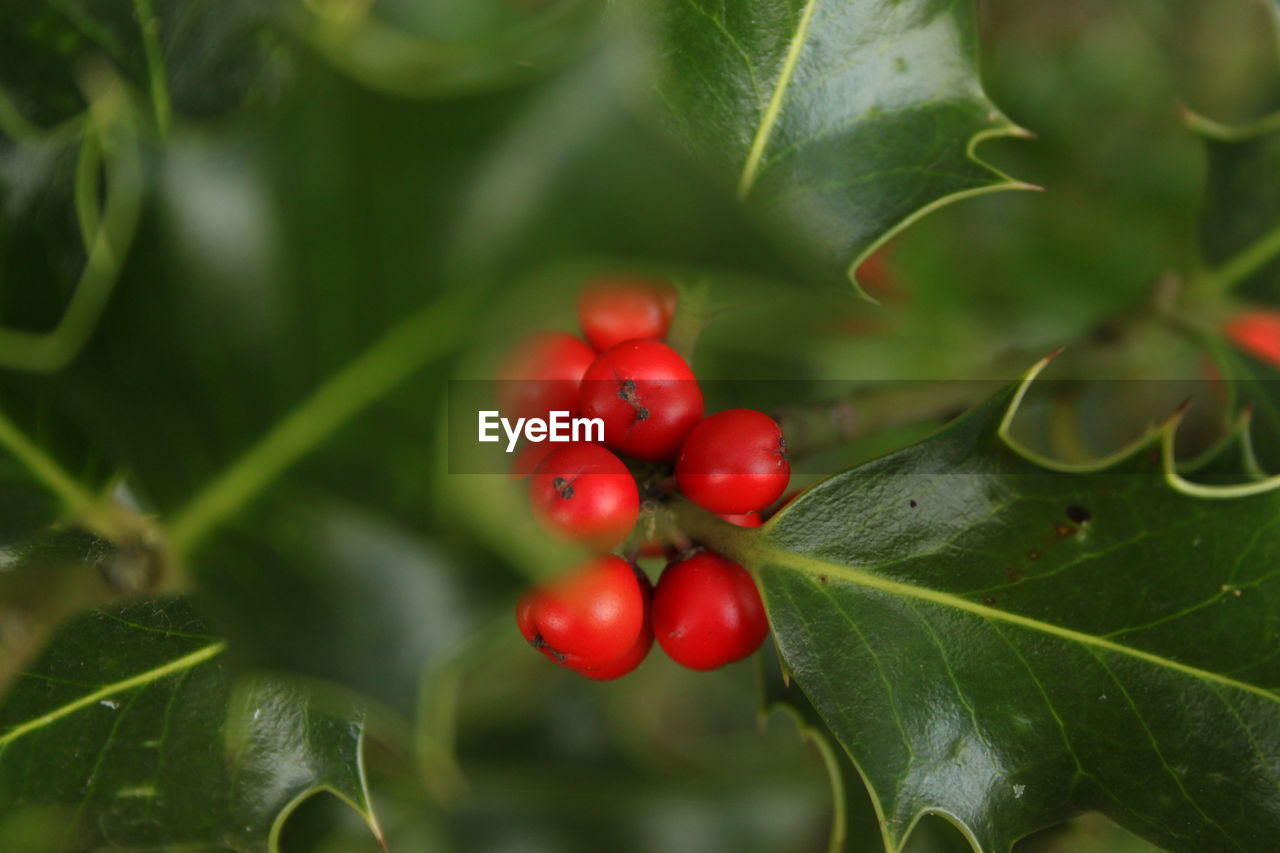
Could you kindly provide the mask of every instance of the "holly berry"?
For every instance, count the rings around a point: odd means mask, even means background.
[[[650,340],[628,340],[601,352],[583,376],[580,394],[582,416],[603,418],[605,443],[616,450],[643,460],[660,461],[674,458],[687,434],[703,415],[703,398],[694,374],[685,361],[672,349],[661,342]]]
[[[1223,327],[1224,334],[1238,347],[1261,361],[1267,362],[1274,366],[1280,367],[1280,310],[1251,310],[1237,315],[1226,322]]]
[[[542,442],[527,442],[517,453],[511,464],[509,475],[512,479],[523,479],[530,476],[538,466],[549,454],[562,447],[562,445],[546,441]]]
[[[704,551],[667,566],[660,578],[654,594],[652,610],[653,631],[660,646],[677,663],[694,670],[711,670],[747,657],[761,645],[768,633],[768,623],[760,596],[753,580],[742,566],[714,552]]]
[[[588,284],[581,293],[578,303],[578,315],[583,332],[590,344],[598,350],[603,350],[627,340],[638,339],[663,339],[666,335],[675,311],[677,296],[674,287],[668,282],[657,280],[619,279],[599,279]]]
[[[629,673],[641,664],[652,648],[654,637],[651,621],[651,610],[653,587],[647,576],[637,569],[634,569],[643,596],[644,606],[641,631],[631,648],[615,661],[600,668],[579,670],[580,674],[597,681],[607,681],[616,679]]]
[[[572,417],[578,411],[579,381],[596,356],[592,349],[580,340],[564,332],[543,332],[528,337],[515,346],[505,359],[498,373],[499,407],[509,416],[524,418],[547,418],[551,411],[568,411]]]
[[[543,459],[530,479],[529,493],[535,517],[551,532],[568,539],[585,542],[603,550],[615,546],[628,536],[637,519],[639,511],[639,494],[634,478],[625,464],[606,448],[591,444],[561,445]]]
[[[722,513],[718,514],[720,518],[734,525],[745,528],[757,528],[763,524],[763,519],[759,513],[754,511],[745,513]]]
[[[708,417],[695,426],[684,442],[675,470],[680,488],[690,500],[710,511],[718,513],[743,513],[760,510],[776,500],[785,490],[791,475],[782,430],[773,419],[758,411],[747,409],[730,409]]]
[[[637,573],[629,563],[614,555],[606,554],[579,568],[555,583],[529,591],[517,602],[516,615],[519,630],[528,642],[558,664],[577,670],[599,670],[616,662],[633,651],[644,627],[646,612],[645,593]]]

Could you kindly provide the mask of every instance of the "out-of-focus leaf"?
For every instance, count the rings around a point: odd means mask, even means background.
[[[219,620],[254,650],[254,663],[339,681],[381,701],[406,717],[412,715],[426,663],[442,655],[476,625],[475,605],[470,595],[485,574],[474,557],[465,571],[454,559],[364,510],[318,499],[314,494],[282,492],[263,500],[258,511],[224,530],[210,545],[204,559],[204,584],[218,593]]]
[[[833,851],[853,851],[874,850],[880,841],[879,818],[861,775],[839,743],[831,734],[819,714],[798,686],[785,674],[775,649],[770,642],[759,658],[762,715],[781,708],[789,713],[805,739],[821,754],[832,789],[832,828],[829,848]]]
[[[670,0],[661,4],[654,34],[661,94],[676,127],[692,148],[738,187],[739,195],[787,234],[801,256],[830,280],[849,276],[876,246],[924,212],[955,199],[1020,185],[973,158],[973,149],[981,139],[1019,133],[985,95],[977,74],[974,11],[971,2],[861,0],[827,4],[814,0],[753,0],[728,5],[701,0]]]
[[[309,44],[335,66],[362,83],[380,91],[410,97],[452,97],[517,85],[566,63],[596,29],[602,5],[590,0],[551,0],[547,2],[509,2],[505,0],[439,0],[430,4],[391,1],[354,3],[349,0],[320,0],[295,4],[290,15],[297,29]]]
[[[166,128],[173,112],[196,118],[213,116],[237,105],[259,78],[269,46],[266,29],[279,3],[275,0],[118,0],[104,3],[85,0],[62,0],[51,2],[8,4],[0,34],[0,53],[7,59],[0,68],[0,97],[5,94],[24,118],[37,126],[49,126],[72,117],[85,107],[81,81],[75,77],[87,58],[105,62],[151,99],[156,120]]]
[[[1155,39],[1176,82],[1178,98],[1199,113],[1221,123],[1234,125],[1252,122],[1259,116],[1280,109],[1280,8],[1273,0],[1220,0],[1208,4],[1199,0],[1169,0],[1163,3],[1134,4],[1131,11]]]
[[[1097,810],[1159,845],[1178,851],[1259,849],[1280,829],[1280,672],[1276,671],[1275,539],[1266,534],[1280,516],[1280,481],[1217,489],[1176,479],[1156,446],[1094,473],[1051,471],[1007,445],[1002,428],[1017,398],[1011,391],[997,396],[935,437],[812,486],[758,532],[702,521],[705,540],[750,566],[759,580],[782,657],[831,730],[863,769],[884,818],[884,843],[895,851],[916,820],[929,810],[948,814],[982,851],[1005,851],[1016,839],[1082,811]]]
[[[233,684],[223,661],[225,644],[214,636],[185,599],[170,599],[91,613],[67,626],[23,677],[0,711],[0,810],[7,817],[32,808],[60,810],[66,848],[220,847],[240,851],[271,850],[284,818],[301,799],[318,790],[329,790],[348,801],[374,828],[361,768],[362,721],[356,709],[337,710],[317,703],[302,687],[260,676]]]
[[[1229,128],[1211,123],[1197,116],[1189,116],[1190,125],[1201,132],[1209,156],[1205,199],[1201,215],[1200,233],[1205,262],[1214,270],[1211,274],[1226,287],[1240,286],[1243,294],[1275,304],[1280,302],[1280,191],[1275,181],[1260,178],[1280,171],[1280,121],[1266,120],[1253,127]]]

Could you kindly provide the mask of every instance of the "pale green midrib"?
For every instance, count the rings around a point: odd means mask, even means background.
[[[758,173],[763,155],[781,110],[800,55],[807,41],[812,19],[818,0],[807,0],[798,22],[769,102],[757,130],[741,175],[738,189],[739,197],[744,199],[750,191]]]
[[[191,668],[216,656],[225,650],[227,643],[219,641],[161,666],[103,687],[74,701],[38,717],[16,726],[0,736],[0,748],[6,747],[12,742],[32,731],[44,727],[85,707],[101,701],[106,698],[159,680],[180,671]]]
[[[967,612],[991,620],[1003,622],[1082,644],[1138,659],[1197,678],[1251,693],[1280,704],[1280,695],[1256,686],[1099,637],[972,602],[952,594],[887,579],[848,567],[764,546],[753,550],[754,562],[771,562],[810,574],[834,577],[877,590]]]

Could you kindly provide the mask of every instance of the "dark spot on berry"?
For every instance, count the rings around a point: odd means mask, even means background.
[[[640,404],[636,384],[634,380],[627,379],[622,381],[618,393],[618,397],[633,406],[635,410],[635,420],[642,421],[649,419],[650,414],[649,410]]]
[[[553,648],[547,643],[540,633],[536,633],[530,643],[534,648],[552,655],[558,662],[562,663],[566,660],[566,656]]]
[[[984,596],[982,599],[982,603],[987,606],[994,606],[996,603],[996,599],[991,596]]]
[[[1088,523],[1091,519],[1091,513],[1084,507],[1077,505],[1071,505],[1066,507],[1065,514],[1071,521],[1080,524]]]
[[[787,443],[785,437],[779,437],[778,448],[777,453],[779,457],[779,466],[788,461],[788,456]]]
[[[573,498],[574,494],[574,490],[571,483],[567,479],[560,477],[556,477],[553,481],[553,487],[562,499],[568,500]]]
[[[919,505],[917,501],[913,499],[909,501],[909,507],[912,508],[917,508]]]
[[[1034,561],[1039,559],[1041,555],[1039,551],[1032,550],[1028,552],[1028,559]]]

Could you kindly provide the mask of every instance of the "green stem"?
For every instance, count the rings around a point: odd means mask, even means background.
[[[167,136],[171,125],[172,111],[171,101],[159,38],[159,23],[154,13],[151,0],[134,0],[135,10],[141,32],[148,71],[150,94],[158,133],[162,139]]]
[[[964,411],[988,394],[981,379],[970,382],[912,381],[886,388],[866,386],[843,398],[787,407],[775,414],[787,437],[789,451],[793,458],[802,458],[890,430],[942,422],[957,411]]]
[[[1207,273],[1208,286],[1217,294],[1225,293],[1257,272],[1280,254],[1280,224],[1277,224],[1263,236],[1240,252],[1224,264]]]
[[[97,498],[82,486],[51,457],[46,454],[33,442],[4,414],[0,412],[0,446],[6,450],[40,483],[61,500],[70,514],[80,516],[99,503]]]
[[[65,311],[52,331],[40,333],[0,327],[0,366],[45,373],[60,370],[78,354],[93,331],[115,285],[140,214],[142,194],[142,169],[129,106],[120,84],[114,83],[91,101],[84,145],[95,145],[101,150],[97,156],[83,151],[76,181],[77,217],[82,228],[97,225],[87,244],[85,267]],[[91,176],[85,169],[101,155],[106,165],[107,191],[105,208],[100,214],[90,208],[97,204],[91,187],[98,177],[95,169]]]
[[[152,521],[113,502],[109,496],[99,496],[87,489],[64,469],[58,462],[39,447],[4,413],[0,411],[0,448],[9,453],[37,482],[43,486],[61,502],[69,518],[95,534],[119,545],[138,542],[146,544],[155,541],[155,530]]]
[[[745,566],[754,552],[753,543],[759,535],[758,529],[743,528],[725,521],[684,498],[680,498],[670,504],[670,509],[679,529],[695,541]]]
[[[101,208],[98,189],[102,156],[102,149],[98,128],[91,122],[86,125],[76,163],[74,185],[74,206],[82,242],[87,253],[91,251],[100,226]]]
[[[344,424],[382,398],[431,360],[442,356],[468,327],[458,317],[458,300],[475,301],[466,288],[418,312],[390,330],[351,363],[335,374],[201,491],[174,517],[169,529],[169,542],[177,554],[188,553],[211,531],[251,501],[287,469],[323,443]]]

